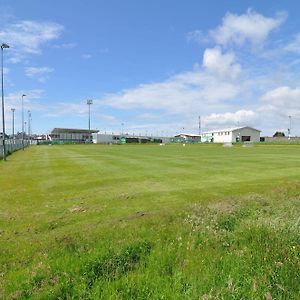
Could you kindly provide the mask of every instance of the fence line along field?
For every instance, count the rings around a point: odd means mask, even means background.
[[[0,212],[0,299],[231,299],[300,299],[300,241],[299,236],[300,218],[300,145],[258,145],[246,148],[240,146],[224,147],[217,145],[181,145],[176,144],[163,147],[156,145],[76,145],[34,146],[9,156],[7,162],[0,164],[1,207]]]

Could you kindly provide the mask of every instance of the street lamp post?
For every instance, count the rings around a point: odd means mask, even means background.
[[[27,140],[26,134],[27,130],[27,123],[25,120],[24,124],[25,130],[24,128],[25,134],[25,139]]]
[[[14,118],[15,108],[11,108],[12,114],[12,138],[15,139],[14,129],[14,125],[15,121]]]
[[[24,97],[27,95],[23,94],[22,94],[22,148],[24,151]]]
[[[4,43],[1,46],[1,69],[2,87],[2,130],[2,134],[3,152],[3,158],[4,162],[6,160],[5,137],[5,119],[4,95],[4,80],[3,63],[3,51],[5,48],[9,48],[9,45],[8,45]]]
[[[291,123],[292,123],[291,119],[292,119],[291,115],[287,116],[289,117],[289,124],[288,135],[288,139],[291,139]]]
[[[31,138],[31,112],[32,111],[28,110],[28,138],[30,144]]]
[[[90,107],[93,103],[93,100],[89,99],[87,100],[87,104],[89,108],[89,120],[88,124],[89,132],[89,144],[91,141],[91,124],[90,111]]]

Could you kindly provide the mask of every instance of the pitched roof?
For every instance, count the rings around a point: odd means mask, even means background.
[[[229,132],[227,131],[231,132],[239,130],[246,128],[247,128],[257,131],[261,132],[261,130],[256,129],[252,127],[246,126],[242,126],[244,127],[239,127],[227,128],[219,129],[203,132],[202,134],[212,133],[221,132],[227,132],[225,131]]]
[[[197,134],[182,133],[175,135],[175,137],[183,136],[196,137],[201,137],[201,135]]]
[[[51,132],[51,134],[64,133],[90,133],[88,132],[95,133],[99,131],[100,130],[90,130],[90,131],[87,129],[78,129],[62,128],[54,128]]]

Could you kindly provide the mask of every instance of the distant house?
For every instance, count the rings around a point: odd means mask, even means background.
[[[95,133],[99,131],[97,130],[93,130],[79,129],[59,128],[54,128],[49,135],[52,141],[72,142],[81,143],[89,141],[93,140],[92,139],[92,133]]]
[[[229,128],[216,130],[204,132],[201,135],[201,141],[204,142],[224,143],[241,142],[259,142],[260,140],[260,130],[251,127],[245,126],[247,127],[243,127]]]

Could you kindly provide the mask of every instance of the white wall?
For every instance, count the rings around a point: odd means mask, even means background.
[[[119,140],[113,138],[115,137],[119,137],[119,135],[103,134],[96,133],[92,135],[93,137],[93,143],[102,143],[106,144],[113,143],[119,143]]]
[[[222,132],[215,132],[214,135],[214,143],[227,143],[232,142],[232,133],[231,131],[227,132],[229,131],[226,131]]]

